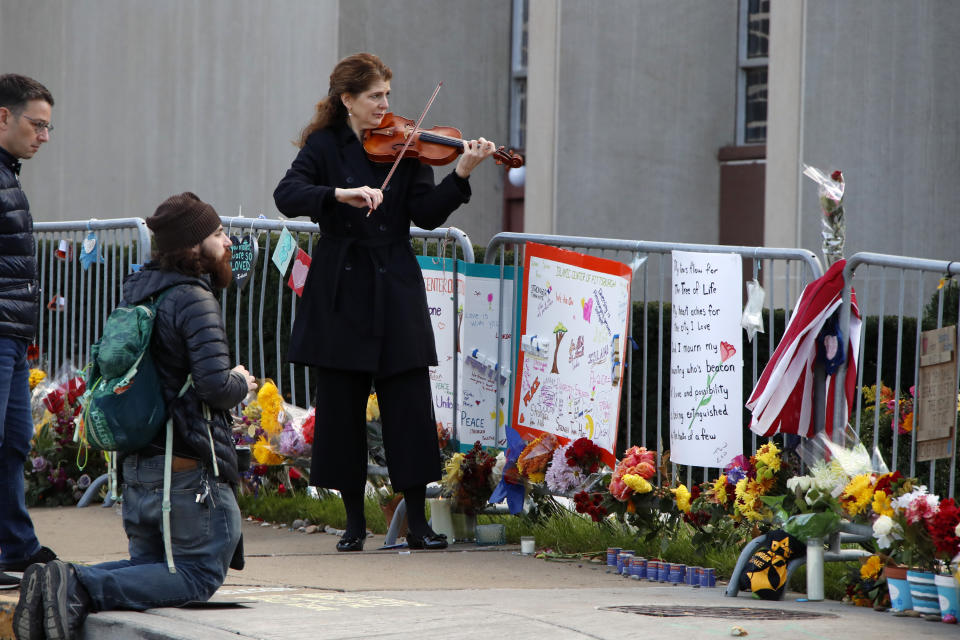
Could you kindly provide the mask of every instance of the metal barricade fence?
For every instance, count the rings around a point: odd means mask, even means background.
[[[799,249],[675,243],[516,233],[500,233],[492,238],[486,249],[484,263],[504,266],[507,246],[515,246],[512,264],[516,273],[523,263],[522,250],[527,241],[580,251],[630,264],[634,271],[631,308],[627,321],[641,352],[639,398],[646,405],[651,396],[647,389],[654,384],[654,406],[640,407],[640,437],[634,433],[634,364],[633,349],[627,349],[626,376],[627,393],[621,403],[621,427],[625,436],[615,453],[616,457],[630,446],[637,444],[657,451],[658,482],[668,424],[663,417],[669,389],[669,354],[664,355],[664,346],[669,343],[664,331],[671,319],[664,317],[663,303],[669,301],[671,251],[739,254],[756,280],[761,281],[766,291],[765,334],[758,334],[750,348],[751,384],[744,383],[744,403],[755,385],[766,362],[776,347],[776,339],[788,321],[793,304],[806,284],[824,274],[818,258],[810,251]],[[693,482],[693,467],[679,468],[675,465],[672,471],[675,478],[685,473],[688,486]],[[644,313],[639,325],[633,317],[633,308],[639,302]],[[510,321],[511,335],[519,335],[516,316]],[[650,306],[654,304],[655,326],[650,326]],[[657,336],[656,347],[648,348],[653,330]],[[761,341],[766,341],[765,358],[759,355]],[[703,481],[708,479],[709,469],[700,466]],[[783,320],[775,322],[777,309],[783,309]],[[516,372],[512,372],[509,389],[514,385]],[[756,437],[752,435],[751,444],[756,449]],[[498,404],[503,390],[498,386]]]
[[[98,339],[107,316],[121,302],[123,277],[150,259],[150,235],[143,218],[53,222],[37,222],[34,226],[43,307],[37,341],[44,367],[52,376],[66,362],[81,370],[88,362],[90,345]],[[285,363],[285,350],[296,307],[296,296],[270,259],[276,243],[275,233],[285,228],[293,235],[297,245],[312,254],[313,236],[320,231],[315,223],[254,218],[221,217],[224,228],[230,235],[256,234],[258,258],[242,291],[230,286],[223,292],[221,309],[236,358],[256,376],[273,378],[289,403],[310,405],[309,370]],[[466,262],[474,262],[473,246],[464,232],[452,227],[430,230],[411,227],[411,237],[422,242],[422,254],[445,256],[449,250],[455,258],[458,249]],[[79,259],[87,236],[92,233],[96,238],[96,259],[85,270]]]
[[[917,425],[913,392],[919,385],[921,342],[922,331],[957,323],[960,306],[955,297],[958,288],[955,282],[944,287],[942,278],[960,274],[960,262],[923,259],[863,252],[848,258],[844,271],[844,288],[840,319],[841,335],[848,336],[851,318],[851,290],[855,290],[858,307],[863,323],[860,339],[855,407],[851,407],[849,420],[858,436],[868,448],[879,449],[891,471],[899,470],[906,475],[915,476],[919,473],[917,455]],[[957,459],[956,433],[957,421],[955,416],[949,462],[931,460],[926,478],[930,492],[954,497]],[[838,384],[834,407],[834,424],[840,424],[847,404]],[[844,363],[835,374],[842,379],[848,366]]]
[[[135,264],[142,264],[150,258],[150,237],[143,218],[122,219],[54,222],[38,222],[34,224],[38,269],[41,292],[41,315],[36,342],[39,348],[41,361],[51,376],[55,376],[62,365],[68,362],[77,368],[83,368],[87,363],[90,345],[98,339],[104,322],[112,309],[120,302],[123,277],[130,272]],[[95,257],[85,269],[79,258],[85,252],[84,242],[91,233],[96,239],[96,245],[88,253]]]
[[[305,407],[310,406],[313,400],[309,368],[285,362],[286,346],[293,326],[298,298],[287,284],[289,276],[280,272],[271,259],[277,243],[278,235],[284,228],[293,235],[296,245],[312,256],[314,236],[319,234],[319,227],[313,222],[236,217],[220,217],[228,235],[241,238],[249,233],[255,236],[258,256],[251,268],[249,279],[240,291],[234,285],[226,289],[221,299],[221,309],[236,360],[246,366],[254,376],[273,379],[287,403]],[[448,248],[455,259],[459,248],[465,262],[474,262],[473,246],[465,233],[454,227],[426,230],[411,226],[410,233],[412,238],[422,243],[421,254],[446,257]]]

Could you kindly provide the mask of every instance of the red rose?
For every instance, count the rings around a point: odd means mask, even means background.
[[[842,173],[840,170],[836,170],[831,173],[831,179],[836,182],[842,183],[843,182],[843,178]]]
[[[286,486],[282,483],[281,482],[278,486],[278,492],[280,495],[284,495],[287,491]]]
[[[303,475],[295,468],[291,467],[288,472],[291,481],[302,479]]]
[[[38,345],[34,343],[28,346],[27,353],[27,359],[30,361],[35,361],[39,359],[40,355],[40,351]]]
[[[64,407],[64,394],[62,390],[58,388],[51,391],[44,397],[43,402],[44,406],[53,414],[58,414]]]
[[[67,385],[67,394],[69,403],[72,405],[76,402],[79,397],[82,396],[86,389],[84,379],[78,376],[70,380]]]

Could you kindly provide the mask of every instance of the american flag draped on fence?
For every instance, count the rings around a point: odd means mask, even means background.
[[[839,260],[821,277],[809,283],[801,294],[785,333],[764,370],[746,405],[753,414],[749,428],[759,435],[768,437],[778,433],[796,434],[807,437],[814,435],[814,382],[813,367],[817,357],[819,336],[821,355],[827,363],[825,432],[833,434],[834,397],[837,375],[829,375],[831,364],[845,359],[847,366],[843,382],[848,416],[856,392],[857,362],[861,324],[855,293],[851,291],[852,300],[849,337],[842,337],[838,329],[835,315],[842,303],[844,260]]]

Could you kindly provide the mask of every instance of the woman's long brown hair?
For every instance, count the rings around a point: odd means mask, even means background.
[[[305,145],[307,138],[314,132],[346,119],[347,111],[340,96],[345,93],[356,95],[365,92],[376,80],[391,81],[393,71],[375,55],[368,53],[358,53],[345,58],[338,63],[331,74],[328,95],[317,103],[314,117],[301,133],[296,145],[301,148]]]

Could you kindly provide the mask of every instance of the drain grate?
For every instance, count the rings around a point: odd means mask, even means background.
[[[733,607],[669,606],[625,606],[618,606],[602,607],[601,610],[615,611],[643,615],[661,617],[702,617],[729,618],[741,620],[797,620],[830,617],[838,617],[834,614],[818,613],[767,608]]]

